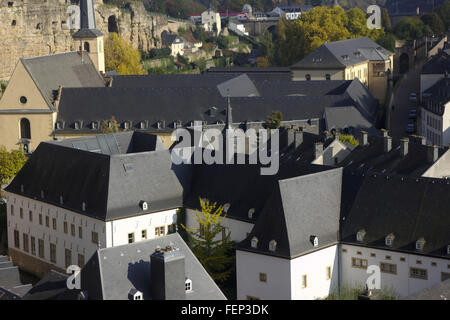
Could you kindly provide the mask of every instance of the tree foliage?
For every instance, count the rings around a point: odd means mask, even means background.
[[[281,125],[281,124],[283,117],[282,113],[279,111],[274,111],[273,110],[272,115],[268,116],[265,123],[265,127],[268,129],[278,129]]]
[[[141,56],[139,51],[135,49],[127,42],[116,33],[111,33],[109,37],[106,39],[104,51],[105,55],[105,65],[106,71],[111,71],[115,70],[121,75],[140,75],[145,73],[142,67],[141,62]]]
[[[230,239],[230,234],[222,224],[226,216],[223,212],[223,206],[217,206],[217,204],[200,198],[201,211],[196,210],[196,215],[194,219],[199,223],[199,228],[195,227],[189,228],[182,224],[181,225],[184,230],[186,230],[189,236],[189,244],[191,249],[203,266],[215,281],[222,282],[226,281],[229,277],[232,271],[232,266],[234,262],[234,257],[230,254],[234,243]]]
[[[284,66],[290,65],[300,60],[326,42],[330,42],[367,36],[375,41],[385,34],[384,29],[377,29],[369,30],[367,27],[367,19],[365,14],[360,8],[353,8],[346,11],[342,8],[338,6],[331,8],[319,6],[303,14],[301,19],[291,22],[283,18],[279,20],[276,36],[276,47],[274,57],[272,63]]]
[[[445,30],[445,26],[442,20],[437,13],[427,13],[422,16],[421,19],[425,26],[428,26],[432,31],[434,35],[441,35]]]
[[[433,33],[430,27],[424,24],[420,18],[414,17],[412,18],[408,17],[402,19],[394,28],[394,32],[396,36],[400,39],[405,40],[413,40],[421,38],[427,35],[429,36]]]
[[[449,27],[450,29],[450,1],[445,1],[445,2],[442,6],[438,7],[435,11],[439,16],[443,22],[445,26],[445,28],[447,31]]]
[[[0,145],[0,184],[6,183],[10,181],[20,170],[27,161],[27,157],[22,149],[17,150],[13,150],[10,152],[7,151],[6,147]]]
[[[103,120],[101,125],[100,127],[100,131],[103,133],[115,133],[119,132],[120,125],[118,123],[114,116],[112,116],[111,119],[107,120]]]

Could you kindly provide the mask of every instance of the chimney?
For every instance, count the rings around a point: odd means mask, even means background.
[[[436,145],[429,145],[427,151],[427,159],[429,163],[433,163],[437,161],[438,157],[438,146]]]
[[[409,140],[408,138],[404,138],[400,140],[400,153],[402,157],[404,157],[408,154],[408,150]]]
[[[359,145],[362,146],[367,146],[368,144],[368,133],[366,131],[362,131],[360,132],[359,141]]]
[[[175,249],[171,246],[168,246],[162,249],[158,248],[155,251],[150,257],[151,261],[151,296],[153,300],[186,300],[185,283],[185,257],[179,250]]]
[[[414,141],[414,142],[419,144],[422,145],[426,145],[426,138],[422,136],[411,135],[411,137]]]
[[[297,149],[303,142],[303,132],[302,130],[298,130],[294,132],[294,139],[295,149]]]
[[[315,144],[314,155],[314,159],[316,159],[320,157],[323,153],[323,143],[321,142],[316,142]]]
[[[289,147],[294,143],[295,137],[294,129],[290,128],[287,129],[286,138],[286,147]]]
[[[385,129],[381,129],[382,134],[382,138],[383,136],[384,138],[388,136],[388,131]]]
[[[392,138],[390,136],[386,136],[384,139],[384,152],[386,153],[391,151],[392,147]]]

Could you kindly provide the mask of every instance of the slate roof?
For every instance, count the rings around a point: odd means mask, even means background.
[[[0,300],[17,300],[22,298],[28,291],[32,285],[28,284],[23,285],[21,281],[20,276],[19,268],[13,264],[13,262],[9,260],[9,257],[0,255]]]
[[[135,153],[118,153],[106,154],[75,149],[66,145],[70,139],[62,143],[41,143],[16,177],[5,190],[41,201],[101,220],[106,221],[140,214],[181,207],[182,205],[183,188],[178,176],[180,175],[179,168],[172,165],[170,152],[166,150],[147,151]],[[148,210],[143,212],[139,205],[140,201],[148,201]],[[82,202],[86,204],[86,211],[82,211]],[[60,203],[60,196],[63,196],[63,204]],[[45,198],[40,197],[43,189]],[[20,189],[23,184],[24,192]],[[112,137],[121,135],[107,135]]]
[[[449,300],[450,298],[450,279],[446,280],[433,286],[422,290],[416,293],[406,297],[404,300]]]
[[[80,300],[80,290],[74,289],[70,291],[67,287],[67,281],[68,275],[60,273],[54,270],[50,270],[34,287],[29,290],[27,294],[23,298],[23,300]]]
[[[22,58],[20,59],[26,69],[42,94],[50,109],[54,110],[54,101],[55,93],[60,86],[67,87],[104,87],[104,81],[98,72],[87,54],[80,55],[78,52],[69,52],[29,58]]]
[[[192,285],[193,291],[186,293],[186,300],[225,300],[226,298],[183,240],[177,232],[166,236],[125,245],[99,249],[88,262],[81,272],[82,289],[88,291],[89,299],[100,300],[128,300],[128,293],[132,287],[142,292],[144,300],[151,299],[151,276],[150,272],[151,268],[150,256],[154,253],[157,247],[163,248],[172,243],[174,247],[179,249],[185,255],[185,271],[186,277],[192,280]]]
[[[393,54],[370,39],[366,37],[351,39],[333,42],[326,42],[321,46],[290,68],[294,69],[341,69],[368,61],[388,60],[391,55]]]
[[[435,55],[422,67],[421,74],[445,74],[445,72],[449,72],[450,70],[450,55],[444,50],[439,53]]]
[[[237,245],[237,249],[242,250],[292,259],[311,251],[320,249],[338,242],[338,238],[341,191],[342,169],[338,168],[325,171],[278,181],[277,186],[272,191],[253,229],[247,238]],[[268,243],[272,240],[276,240],[276,251],[270,251]],[[254,236],[258,239],[257,248],[251,248],[251,240]],[[319,242],[318,246],[314,247],[311,236],[317,236]]]
[[[205,121],[209,124],[214,124],[225,120],[226,97],[222,96],[216,86],[200,87],[185,87],[180,84],[173,87],[168,86],[139,88],[134,87],[74,88],[63,88],[60,101],[57,121],[65,123],[64,129],[55,131],[74,131],[74,123],[81,120],[83,124],[79,132],[93,132],[90,126],[93,121],[109,120],[113,115],[121,125],[125,121],[132,121],[131,128],[140,129],[141,121],[148,121],[148,130],[158,130],[158,122],[164,122],[165,126],[158,131],[171,131],[175,121],[181,121],[183,126],[189,126],[193,120]],[[354,106],[372,123],[376,118],[378,104],[363,85],[357,80],[344,82],[338,81],[315,81],[314,84],[305,82],[291,83],[275,82],[270,90],[270,82],[262,83],[254,81],[255,89],[247,78],[241,76],[239,83],[247,84],[246,89],[242,91],[231,82],[229,86],[223,85],[222,91],[227,92],[227,88],[233,91],[235,96],[256,92],[255,87],[261,96],[251,97],[231,97],[231,103],[234,123],[253,122],[264,122],[274,109],[283,112],[283,121],[296,120],[322,119],[326,107],[347,106]],[[213,106],[217,109],[217,113],[212,116],[210,111]],[[280,88],[279,93],[274,90]]]
[[[364,118],[361,114],[354,106],[347,107],[325,108],[325,119],[326,127],[330,130],[338,128],[354,128],[354,133],[362,131],[360,130],[365,130],[374,134],[378,131],[366,118]]]
[[[93,38],[104,35],[96,28],[94,5],[92,0],[80,0],[80,29],[71,36],[75,39],[80,38]]]
[[[427,110],[436,114],[442,117],[445,111],[445,106],[450,100],[450,80],[447,75],[447,77],[440,80],[435,84],[431,87],[426,90],[422,95],[421,106]]]
[[[162,45],[167,46],[169,46],[176,42],[182,42],[182,39],[176,34],[172,34],[169,32],[165,30],[161,33],[161,37]],[[180,41],[177,41],[178,40]]]
[[[450,235],[449,231],[450,219],[447,208],[450,204],[450,181],[443,179],[415,178],[398,175],[389,176],[380,174],[371,173],[365,175],[352,206],[350,210],[342,210],[341,219],[341,242],[363,246],[440,257],[450,258],[446,253],[447,247],[450,243]],[[422,252],[415,249],[415,242],[423,236],[426,242]],[[392,232],[395,236],[392,248],[385,246],[385,237]],[[356,241],[356,233],[364,228],[366,232],[363,243]]]
[[[383,173],[391,175],[395,174],[406,175],[413,177],[419,177],[432,165],[427,158],[427,154],[429,146],[423,145],[417,141],[416,137],[410,137],[408,145],[408,153],[404,158],[400,153],[400,140],[396,139],[392,139],[392,147],[390,152],[384,152],[384,138],[381,136],[368,136],[369,145],[365,146],[360,145],[354,149],[352,153],[348,155],[340,165],[349,170],[362,173],[367,172],[374,172]],[[439,158],[447,151],[443,148],[439,148],[438,153]]]

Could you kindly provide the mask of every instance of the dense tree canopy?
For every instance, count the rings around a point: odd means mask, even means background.
[[[450,1],[446,1],[443,5],[439,7],[435,10],[443,22],[446,30],[448,30],[450,27]]]
[[[22,149],[18,150],[14,150],[9,153],[4,146],[0,146],[0,184],[6,183],[10,181],[20,170],[27,160],[27,157]]]
[[[427,13],[429,14],[424,14],[421,18],[421,19],[425,26],[428,26],[432,31],[435,36],[442,34],[445,30],[445,28],[444,24],[442,20],[437,13]]]
[[[316,7],[302,16],[302,19],[291,22],[284,19],[279,20],[277,29],[275,50],[272,56],[269,55],[269,59],[274,64],[284,66],[290,65],[300,60],[323,44],[325,41],[330,42],[367,36],[374,40],[385,36],[384,28],[380,30],[376,29],[370,30],[367,27],[367,19],[365,14],[362,10],[355,8],[346,11],[340,7],[336,7],[331,8],[325,7]]]
[[[394,28],[394,32],[396,36],[400,39],[408,40],[412,40],[421,38],[425,36],[429,36],[433,34],[433,32],[429,26],[425,25],[421,19],[415,17],[413,18],[405,18],[400,21]]]
[[[105,55],[105,65],[106,71],[111,71],[115,70],[121,75],[140,75],[145,73],[143,68],[141,64],[141,56],[139,51],[135,49],[126,41],[117,34],[113,33],[105,40],[105,47],[104,51]]]

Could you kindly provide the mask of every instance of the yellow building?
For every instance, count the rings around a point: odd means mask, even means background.
[[[59,98],[62,87],[101,87],[106,85],[100,71],[104,72],[103,34],[95,28],[95,24],[92,0],[80,1],[81,13],[80,29],[73,36],[80,44],[79,51],[28,58],[21,58],[16,65],[7,87],[0,101],[0,145],[4,145],[9,150],[21,148],[28,152],[32,151],[42,142],[52,138],[57,115]]]
[[[351,39],[328,43],[326,42],[321,46],[302,60],[291,67],[291,76],[293,81],[336,80],[353,80],[357,77],[381,103],[385,101],[388,87],[388,78],[393,69],[393,60],[394,54],[387,50],[365,36],[364,38]]]

